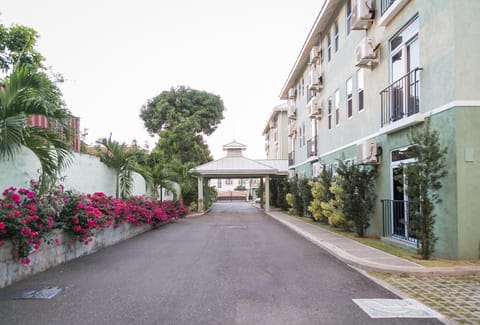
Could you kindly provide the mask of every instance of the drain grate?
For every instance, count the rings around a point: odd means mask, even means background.
[[[354,302],[372,318],[439,318],[441,315],[417,301],[413,299],[353,299]]]
[[[17,293],[12,296],[12,299],[16,300],[23,299],[51,299],[53,298],[66,289],[66,287],[52,286],[53,287],[34,288],[30,288]]]

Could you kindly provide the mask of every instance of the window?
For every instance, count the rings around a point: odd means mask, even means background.
[[[420,66],[419,40],[418,36],[419,28],[418,19],[416,18],[411,22],[400,32],[390,40],[390,55],[391,73],[390,77],[392,85],[391,95],[392,101],[391,106],[391,115],[390,120],[395,121],[401,119],[405,116],[409,116],[419,111],[419,91],[420,75],[413,71]]]
[[[337,126],[339,125],[340,115],[340,93],[338,89],[335,92],[334,98],[335,100],[335,122]]]
[[[299,146],[301,149],[302,145],[302,128],[300,125],[299,130]]]
[[[217,188],[222,188],[222,179],[217,179]]]
[[[303,145],[307,144],[306,143],[306,136],[305,127],[305,123],[302,124],[303,131],[302,135]]]
[[[351,0],[347,0],[346,3],[346,35],[348,36],[350,33],[352,29],[352,5]]]
[[[352,78],[349,78],[346,83],[347,105],[347,117],[350,118],[352,117],[353,111],[353,93],[352,95],[353,89],[352,82]]]
[[[357,99],[358,111],[362,111],[364,108],[364,71],[363,69],[359,69],[356,74],[357,80]]]
[[[338,21],[335,21],[334,26],[334,51],[337,52],[339,48],[339,28]]]
[[[327,33],[327,61],[330,62],[331,60],[331,37],[330,33],[331,32]]]
[[[331,95],[328,99],[328,129],[330,130],[332,127],[332,99]]]

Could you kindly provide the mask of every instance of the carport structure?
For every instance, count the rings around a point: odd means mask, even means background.
[[[198,181],[198,205],[200,210],[205,201],[204,192],[204,182],[210,179],[243,178],[257,178],[264,179],[265,187],[265,211],[270,211],[270,184],[269,179],[273,176],[288,176],[288,160],[253,160],[243,156],[243,152],[246,148],[246,146],[235,141],[235,140],[223,146],[223,150],[226,151],[226,157],[213,161],[204,164],[191,169],[190,173],[194,174]]]

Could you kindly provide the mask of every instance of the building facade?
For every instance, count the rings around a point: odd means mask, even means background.
[[[435,207],[436,217],[435,232],[438,239],[435,256],[456,259],[471,259],[480,257],[480,201],[477,196],[480,189],[480,109],[480,61],[475,53],[480,53],[480,1],[457,0],[326,0],[306,40],[279,97],[288,102],[289,170],[299,176],[314,177],[324,168],[334,169],[339,159],[375,164],[379,170],[376,187],[377,202],[369,233],[401,245],[415,247],[416,239],[409,233],[407,212],[395,212],[394,204],[408,204],[407,189],[395,182],[395,177],[404,173],[402,164],[414,161],[408,154],[411,145],[408,137],[409,128],[421,126],[429,119],[432,129],[440,131],[440,143],[448,148],[447,159],[448,175],[439,194],[444,201]]]
[[[288,107],[286,103],[284,103],[273,108],[272,112],[263,131],[262,135],[265,137],[265,149],[266,159],[280,159],[284,160],[288,159],[288,120],[287,111]]]
[[[73,116],[69,118],[65,121],[66,125],[66,129],[68,130],[68,134],[66,134],[59,128],[57,123],[53,120],[53,125],[49,125],[49,122],[46,116],[40,115],[31,115],[27,120],[27,124],[31,126],[45,128],[50,128],[54,129],[59,130],[64,141],[68,143],[73,151],[80,152],[80,148],[81,144],[80,139],[80,118]]]

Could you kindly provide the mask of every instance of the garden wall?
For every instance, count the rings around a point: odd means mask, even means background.
[[[4,246],[0,248],[0,288],[2,288],[27,277],[34,274],[39,273],[48,269],[84,255],[87,255],[152,229],[151,225],[145,225],[137,226],[127,223],[122,223],[119,227],[113,228],[98,229],[93,237],[93,241],[86,245],[82,242],[78,241],[71,241],[71,238],[61,230],[57,229],[50,234],[47,240],[53,243],[47,245],[44,241],[37,252],[30,254],[29,258],[31,261],[29,265],[23,265],[22,263],[14,261],[11,254],[12,246],[8,240]],[[59,240],[59,244],[54,243],[56,238]]]
[[[81,193],[87,193],[102,192],[108,195],[115,196],[115,179],[113,170],[102,163],[98,157],[79,153],[73,153],[71,165],[60,174],[65,178],[61,182],[65,187],[66,190],[74,190]],[[28,188],[30,179],[38,179],[39,176],[40,164],[35,155],[28,149],[25,149],[16,155],[14,159],[5,161],[0,160],[0,189],[2,190],[11,186]],[[140,175],[134,173],[134,180],[133,195],[142,195],[146,193],[146,187],[145,182]]]

